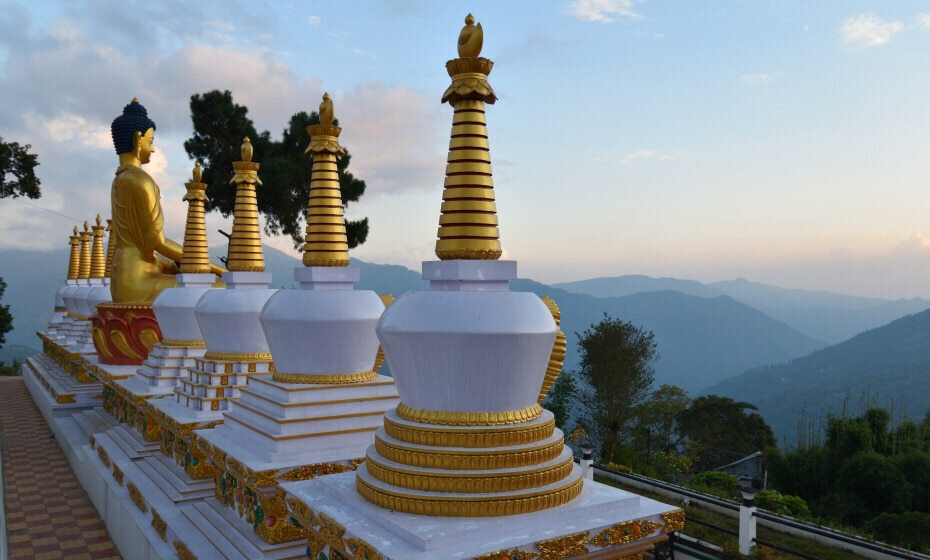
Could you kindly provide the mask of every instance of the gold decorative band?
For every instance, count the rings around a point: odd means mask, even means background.
[[[274,381],[284,383],[317,384],[348,384],[359,383],[369,381],[377,377],[377,372],[373,370],[371,371],[346,374],[319,374],[287,373],[275,372],[272,377]]]
[[[543,410],[537,403],[519,410],[486,412],[440,411],[414,408],[401,403],[397,406],[397,414],[401,417],[410,421],[435,424],[473,426],[515,424],[534,420],[542,414]]]
[[[137,310],[151,310],[152,308],[151,304],[142,304],[120,303],[107,302],[105,303],[101,303],[97,305],[98,309],[102,308],[106,309]]]
[[[546,439],[552,435],[555,427],[554,418],[542,423],[526,428],[503,428],[499,427],[484,429],[457,430],[453,428],[438,428],[423,426],[414,426],[397,422],[385,417],[384,426],[386,433],[395,439],[408,443],[423,445],[446,447],[473,447],[478,448],[503,447],[533,443]]]
[[[164,339],[160,342],[163,346],[174,347],[201,348],[205,348],[205,342],[202,340],[190,340],[168,339]]]
[[[207,351],[203,357],[204,360],[232,361],[236,362],[257,361],[272,362],[272,356],[270,352],[244,353],[229,353],[211,352]]]
[[[579,495],[582,489],[583,479],[579,478],[564,486],[553,490],[531,495],[496,499],[484,496],[472,498],[452,497],[447,498],[414,496],[386,492],[370,485],[357,476],[356,481],[357,489],[361,495],[374,504],[387,509],[422,515],[469,517],[485,517],[511,515],[529,513],[559,506],[567,503]]]
[[[573,463],[571,458],[560,464],[526,471],[490,474],[480,471],[469,473],[412,471],[381,464],[369,456],[365,464],[369,473],[377,479],[393,486],[416,490],[434,492],[477,493],[508,492],[538,488],[555,483],[568,477],[572,473]]]
[[[515,451],[510,450],[502,452],[492,449],[483,449],[472,451],[451,451],[442,449],[420,448],[413,448],[386,442],[376,435],[375,440],[375,447],[378,453],[387,460],[406,465],[418,467],[463,470],[472,470],[514,468],[537,465],[556,459],[562,452],[565,443],[561,440]]]

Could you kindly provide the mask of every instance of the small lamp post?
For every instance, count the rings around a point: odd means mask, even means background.
[[[579,448],[582,454],[580,465],[582,472],[583,479],[593,480],[593,445],[586,439],[581,443],[579,444]]]
[[[754,502],[755,496],[763,486],[761,480],[757,477],[751,479],[741,477],[738,482],[738,488],[743,500],[740,507],[739,518],[739,553],[743,555],[749,555],[751,551],[756,534],[756,520],[754,516],[756,509]]]

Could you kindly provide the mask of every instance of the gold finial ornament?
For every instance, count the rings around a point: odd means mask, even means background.
[[[228,259],[227,264],[229,271],[261,272],[265,270],[263,252],[259,227],[256,191],[256,186],[262,184],[257,172],[261,164],[251,161],[253,150],[250,140],[246,136],[241,147],[242,161],[233,162],[234,175],[230,183],[236,185],[236,193],[232,233],[230,237]]]
[[[253,154],[253,148],[249,138],[245,137],[242,144],[240,148],[241,157],[243,162],[251,162]]]
[[[453,122],[436,248],[436,255],[442,260],[456,259],[495,260],[500,258],[502,251],[500,243],[485,115],[485,104],[493,104],[497,99],[487,79],[493,65],[492,61],[479,57],[484,33],[480,24],[474,26],[474,18],[469,14],[459,38],[459,58],[448,61],[445,66],[453,82],[442,96],[442,102],[449,102],[454,108]]]
[[[91,262],[91,254],[90,247],[91,233],[88,222],[86,220],[83,225],[84,229],[80,233],[80,262],[78,279],[83,279],[85,280],[90,278]]]
[[[137,104],[139,103],[139,99],[138,101],[137,97],[133,97],[133,98],[130,103]]]
[[[320,109],[320,124],[310,125],[306,129],[311,141],[305,152],[313,157],[304,251],[302,262],[306,266],[344,267],[349,265],[348,247],[341,193],[339,185],[336,157],[345,153],[337,141],[342,129],[333,125],[334,117],[334,110],[332,101],[328,94],[324,94]]]
[[[319,115],[321,124],[326,125],[332,125],[334,120],[334,107],[331,99],[328,93],[324,93],[322,100],[319,107]]]
[[[189,273],[206,274],[211,272],[207,242],[205,220],[205,204],[208,200],[205,193],[207,185],[201,182],[202,172],[199,160],[192,171],[192,182],[185,184],[187,191],[183,198],[188,204],[188,208],[183,245],[183,250],[180,273]]]
[[[69,258],[69,264],[67,278],[69,280],[78,280],[80,269],[80,238],[77,225],[73,230],[73,235],[69,236],[70,253]]]
[[[105,231],[109,232],[107,243],[107,248],[104,278],[111,278],[112,265],[114,256],[116,251],[116,238],[113,232],[113,219],[106,219],[107,225]]]
[[[475,18],[469,13],[465,19],[465,24],[460,33],[458,40],[458,56],[464,58],[469,57],[473,58],[479,56],[483,45],[483,30],[480,23],[475,26]]]
[[[540,298],[551,312],[557,327],[557,334],[555,339],[542,386],[538,398],[538,403],[542,403],[558,376],[561,372],[566,354],[567,344],[566,338],[560,327],[560,311],[556,302],[551,298],[547,296],[541,296]]]
[[[92,226],[92,243],[90,267],[89,278],[101,279],[105,277],[106,269],[106,259],[104,247],[105,226],[101,225],[102,221],[98,213],[96,219],[96,225]]]

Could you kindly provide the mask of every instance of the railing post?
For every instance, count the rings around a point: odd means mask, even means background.
[[[754,504],[754,497],[761,487],[761,481],[757,478],[750,479],[739,479],[739,490],[743,500],[739,510],[739,553],[746,556],[750,555],[756,536],[756,520],[755,516],[756,508]]]
[[[582,475],[584,479],[590,480],[594,480],[593,457],[593,446],[592,446],[586,442],[580,445],[580,449],[583,454],[579,463],[582,471]]]

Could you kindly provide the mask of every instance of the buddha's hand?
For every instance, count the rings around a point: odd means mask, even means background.
[[[217,275],[215,276],[221,277],[228,270],[218,265],[211,263],[210,266],[210,271],[211,273]]]
[[[160,271],[164,274],[173,275],[179,273],[179,268],[178,264],[174,261],[163,256],[164,255],[156,254],[156,258]]]

